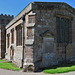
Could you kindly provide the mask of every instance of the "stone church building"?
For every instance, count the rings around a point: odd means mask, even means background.
[[[13,18],[13,14],[12,16],[8,15],[8,17],[5,13],[5,15],[1,14],[0,17],[0,58],[4,58],[5,57],[6,47],[6,40],[5,42],[6,38],[6,34],[5,27]]]
[[[57,65],[64,63],[75,63],[75,8],[74,8],[67,4],[63,2],[32,2],[26,6],[10,23],[6,25],[6,53],[5,58],[12,61],[13,63],[19,67],[22,67],[27,68],[27,66],[33,66],[35,70],[39,70],[38,69],[47,67]]]

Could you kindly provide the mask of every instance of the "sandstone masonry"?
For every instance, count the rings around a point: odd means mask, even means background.
[[[39,69],[47,67],[61,64],[66,63],[75,63],[75,34],[74,36],[75,32],[75,8],[73,8],[67,4],[62,2],[32,2],[20,12],[6,27],[6,59],[12,60],[13,63],[20,67],[22,67],[22,63],[23,65],[23,69],[24,67],[26,72],[28,68],[33,66],[35,68],[33,68],[36,72]],[[25,16],[25,20],[23,22],[22,18],[23,14]],[[24,25],[24,34],[23,33],[23,23]],[[23,35],[24,35],[24,39],[25,41],[23,42]],[[14,39],[14,41],[12,44],[12,39]],[[14,31],[13,33],[11,32],[12,30]],[[14,33],[14,37],[12,36]],[[23,44],[24,42],[24,46],[23,45]],[[23,49],[23,48],[24,48],[24,52]],[[9,41],[10,39],[10,43]]]

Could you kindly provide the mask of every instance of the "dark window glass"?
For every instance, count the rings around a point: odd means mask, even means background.
[[[11,33],[11,43],[14,43],[14,30],[12,28]]]
[[[10,40],[10,34],[7,34],[7,48],[9,48]]]
[[[65,19],[65,33],[66,31],[65,38],[67,43],[69,43],[69,19]]]
[[[63,18],[61,18],[61,42],[64,43],[65,41],[65,19]]]
[[[58,17],[56,17],[56,23],[57,35],[57,42],[60,43],[61,42],[60,31],[60,18]]]
[[[18,26],[16,30],[16,45],[18,46],[22,45],[22,27],[20,26]]]
[[[69,43],[71,40],[70,36],[71,37],[70,35],[71,33],[71,28],[69,28],[70,26],[70,20],[66,18],[64,18],[56,17],[56,24],[57,36],[57,42],[60,43]]]

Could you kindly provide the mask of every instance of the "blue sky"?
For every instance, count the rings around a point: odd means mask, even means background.
[[[75,0],[0,0],[0,14],[3,13],[3,14],[7,14],[8,16],[8,14],[16,16],[19,12],[25,8],[30,2],[36,1],[49,2],[65,2],[75,8]]]

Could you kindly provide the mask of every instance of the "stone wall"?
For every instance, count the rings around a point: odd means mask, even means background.
[[[24,67],[27,71],[27,67],[30,66],[34,66],[33,60],[33,56],[34,48],[33,50],[34,38],[34,29],[35,23],[29,23],[29,16],[35,15],[35,13],[33,13],[32,11],[30,12],[27,14],[26,14],[25,27],[25,47],[24,60],[24,65],[23,69]],[[30,36],[28,36],[29,33]]]
[[[15,37],[14,39],[15,41],[13,45],[14,47],[14,57],[13,61],[17,63],[14,64],[17,64],[20,68],[22,65],[22,53],[23,45],[21,46],[16,46],[16,25],[17,27],[20,23],[22,26],[23,22],[22,19],[21,19],[24,14],[25,16],[25,24],[24,22],[25,30],[25,39],[24,44],[25,42],[24,49],[24,60],[23,58],[24,62],[24,68],[28,68],[26,67],[30,65],[34,66],[35,70],[38,70],[39,68],[43,68],[56,65],[60,64],[65,63],[65,61],[69,63],[70,62],[75,62],[75,54],[74,50],[75,48],[74,46],[75,42],[74,42],[75,40],[74,35],[75,31],[74,27],[75,21],[75,9],[65,3],[60,3],[56,2],[58,3],[42,2],[33,2],[31,3],[18,14],[6,27],[6,35],[10,33],[10,39],[11,37],[11,29],[14,29],[14,33]],[[70,36],[71,34],[70,40],[73,42],[71,42],[66,45],[66,43],[57,43],[57,39],[56,24],[56,16],[60,16],[69,17],[71,20],[71,24],[72,24],[70,28]],[[11,42],[10,40],[10,45],[8,49],[7,47],[7,43],[6,46],[6,59],[9,59],[9,61],[11,56],[10,53]],[[34,21],[36,22],[32,23],[29,23],[29,16],[34,16],[35,20]],[[7,42],[7,36],[6,38],[6,44]],[[23,41],[22,42],[23,44]]]
[[[5,57],[6,47],[6,35],[5,26],[1,26],[1,47],[2,55],[1,53],[3,59]]]
[[[0,58],[4,58],[5,57],[6,47],[6,33],[5,26],[14,18],[13,14],[12,16],[8,15],[4,14],[6,15],[1,14],[0,17],[0,36],[1,34],[0,39]]]
[[[6,36],[5,31],[5,26],[1,26],[0,24],[0,36],[1,34],[0,39],[0,58],[4,58],[5,57],[5,53],[6,49],[5,48],[6,43],[5,39],[6,41],[5,36]]]
[[[6,15],[1,14],[0,17],[0,23],[1,25],[5,25],[5,26],[14,18],[13,14],[12,16],[5,14]]]
[[[68,61],[68,63],[73,61],[74,62],[75,62],[75,58],[74,55],[75,57],[74,46],[74,38],[75,40],[74,35],[75,32],[74,31],[75,15],[72,13],[70,13],[74,11],[72,9],[71,12],[67,10],[66,9],[65,7],[63,11],[62,8],[62,6],[60,5],[61,6],[60,10],[55,8],[56,9],[45,10],[47,9],[39,10],[35,10],[32,12],[36,13],[36,19],[35,34],[34,41],[35,39],[34,48],[34,62],[36,67],[41,66],[41,68],[44,67],[46,67],[60,64],[65,63],[65,59],[67,63]],[[69,33],[73,35],[71,37],[72,39],[72,43],[69,43],[66,47],[65,49],[65,44],[67,43],[59,43],[59,47],[57,41],[56,25],[56,15],[58,15],[59,13],[60,17],[62,15],[63,17],[63,15],[67,17],[68,16],[73,18],[73,20],[71,20],[71,21],[72,30],[71,28],[69,29],[73,31],[71,32],[73,33]],[[51,36],[54,40],[54,44],[53,47],[50,43],[51,46],[48,46],[48,43],[46,43],[47,41],[45,42],[46,44],[47,45],[43,46],[44,42],[44,37],[51,38]],[[44,52],[44,50],[45,48],[47,52]],[[49,31],[49,33],[46,32]],[[48,34],[50,33],[51,35]],[[66,54],[65,52],[66,49]],[[53,49],[54,47],[54,51]]]
[[[23,22],[21,18],[20,20],[18,20],[15,24],[10,27],[11,28],[6,29],[6,53],[5,58],[9,60],[12,60],[13,63],[19,67],[22,67],[22,56],[23,44],[20,46],[17,46],[16,43],[16,27],[20,25],[21,26],[22,26],[22,22]],[[12,28],[14,31],[14,43],[11,42],[11,36],[12,38],[11,33]],[[8,43],[10,43],[8,48],[7,45],[7,40],[8,42],[7,35],[10,34],[10,39],[9,37],[10,42]],[[12,53],[11,55],[12,49],[11,51],[11,46],[13,46],[13,52],[14,50],[13,59],[11,59]],[[23,41],[21,42],[23,43]],[[22,32],[23,32],[23,31],[22,30]]]
[[[0,44],[0,59],[1,57],[1,42]],[[1,35],[1,26],[0,28],[0,37]],[[0,38],[0,43],[1,41],[1,36]]]

